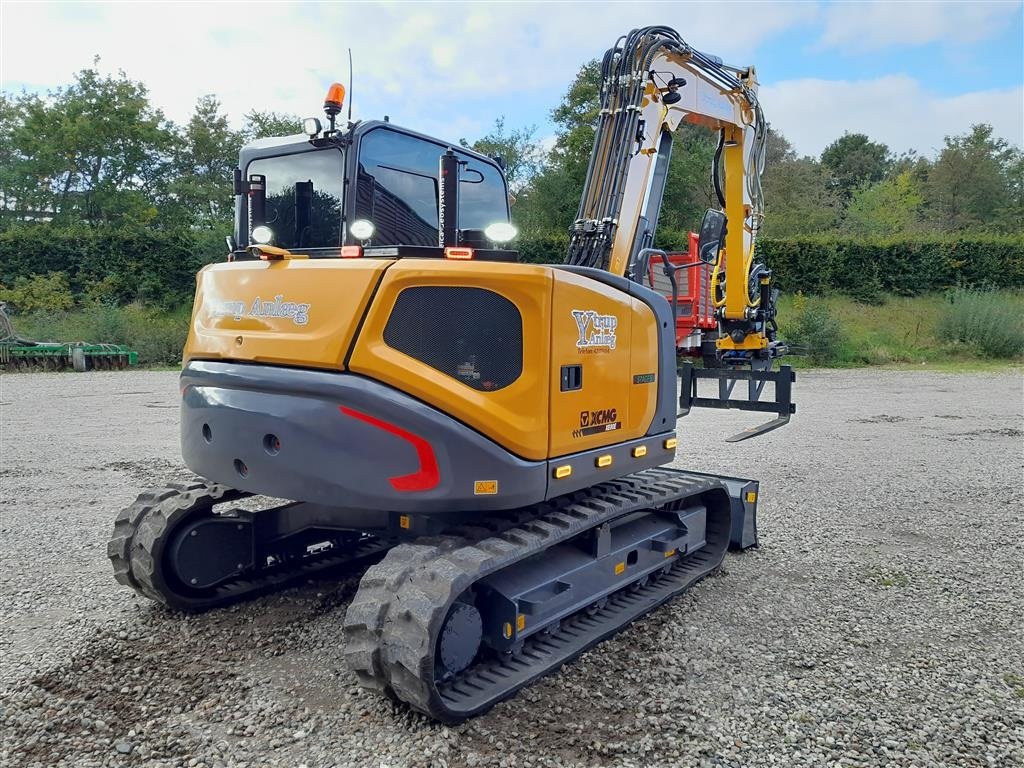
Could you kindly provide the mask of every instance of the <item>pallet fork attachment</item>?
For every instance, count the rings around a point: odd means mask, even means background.
[[[778,370],[698,369],[689,362],[684,362],[681,366],[680,417],[685,416],[695,407],[744,410],[778,414],[777,418],[727,438],[726,442],[737,442],[761,435],[786,425],[797,407],[792,401],[792,385],[797,375],[790,366],[781,366]],[[697,386],[700,379],[718,381],[718,397],[698,397]],[[731,397],[738,381],[746,381],[748,385],[748,399],[739,399]],[[760,400],[764,387],[767,382],[774,383],[774,402]]]

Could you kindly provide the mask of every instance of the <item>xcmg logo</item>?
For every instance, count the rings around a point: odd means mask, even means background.
[[[603,349],[614,350],[616,346],[616,339],[617,317],[613,315],[602,315],[593,310],[572,310],[571,313],[576,324],[579,336],[575,347],[580,350],[598,350]]]
[[[614,408],[610,408],[593,411],[582,411],[580,414],[580,427],[583,428],[594,426],[603,426],[617,421],[617,410]]]
[[[601,409],[581,411],[579,417],[579,428],[572,431],[573,437],[578,438],[616,430],[621,428],[621,423],[618,419],[617,408],[605,408]]]

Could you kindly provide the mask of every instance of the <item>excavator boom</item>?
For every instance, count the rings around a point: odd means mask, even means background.
[[[616,275],[631,275],[640,251],[653,245],[672,148],[672,136],[682,123],[699,124],[721,134],[714,172],[716,190],[729,220],[745,223],[727,232],[726,251],[735,253],[738,265],[750,255],[764,213],[760,181],[767,128],[756,94],[757,84],[753,67],[741,70],[723,65],[719,58],[698,52],[665,27],[654,27],[633,31],[605,54],[602,66],[601,104],[594,144],[577,218],[574,223],[567,264],[604,268]],[[742,315],[729,307],[729,315]]]
[[[758,403],[764,384],[771,381],[782,398],[773,408],[778,418],[762,427],[739,434],[738,440],[758,435],[787,423],[794,408],[788,395],[792,371],[771,373],[771,361],[787,350],[775,337],[775,292],[770,285],[770,270],[754,261],[756,239],[765,215],[761,179],[768,128],[757,95],[757,81],[753,67],[739,68],[725,65],[720,58],[697,51],[668,27],[646,27],[623,36],[603,57],[601,100],[594,145],[566,260],[568,264],[602,269],[641,283],[649,278],[649,260],[660,258],[675,287],[674,272],[699,265],[674,266],[665,252],[653,248],[675,133],[684,122],[718,132],[719,141],[711,174],[723,215],[711,210],[702,227],[698,256],[713,265],[710,289],[718,323],[717,351],[726,368],[711,375],[684,362],[683,414],[698,406],[766,410],[766,403]],[[739,367],[749,367],[760,385],[748,387],[749,401],[731,398]],[[713,378],[719,385],[719,398],[697,397],[697,380]],[[724,229],[713,226],[716,219],[724,223]]]

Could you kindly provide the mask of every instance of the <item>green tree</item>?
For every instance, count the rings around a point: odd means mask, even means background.
[[[601,75],[599,62],[595,59],[584,64],[578,72],[561,102],[551,113],[552,120],[558,127],[556,141],[552,151],[552,162],[557,166],[585,172],[593,145],[596,124],[600,108]]]
[[[156,214],[156,205],[167,186],[170,155],[177,138],[160,110],[150,106],[147,88],[119,71],[118,76],[102,75],[95,69],[80,70],[73,85],[51,92],[47,101],[29,95],[21,100],[23,118],[14,131],[13,142],[19,154],[20,173],[37,181],[36,195],[29,202],[61,219],[82,220],[95,223],[130,220],[136,222],[151,221]]]
[[[520,195],[512,214],[523,228],[565,232],[576,218],[587,166],[594,139],[595,124],[598,117],[601,79],[599,62],[593,59],[582,66],[557,107],[550,114],[557,127],[555,143],[547,157],[547,162],[541,172],[535,176],[529,188]]]
[[[1006,165],[1005,173],[1008,187],[1008,204],[1002,209],[1001,222],[1006,230],[1019,232],[1024,230],[1024,153],[1018,150],[1013,152],[1013,156]]]
[[[286,136],[300,133],[302,128],[302,119],[295,115],[270,111],[252,110],[245,115],[245,125],[241,133],[242,138],[247,142],[262,138]]]
[[[994,137],[991,124],[976,124],[964,135],[946,137],[944,147],[930,171],[924,193],[931,217],[940,230],[951,232],[976,229],[1012,229],[1020,227],[1020,195],[1021,153],[1002,139]]]
[[[776,131],[769,125],[767,132],[767,136],[765,148],[765,168],[766,170],[784,161],[790,161],[795,160],[797,156],[791,144],[781,132]]]
[[[62,272],[53,272],[46,275],[18,276],[9,289],[0,282],[0,303],[8,305],[14,312],[26,312],[43,311],[50,312],[70,309],[74,302],[66,274]]]
[[[774,237],[819,233],[833,229],[837,224],[841,208],[841,202],[834,177],[826,167],[812,158],[805,157],[797,159],[784,159],[767,168],[763,177],[763,184],[765,200],[765,221],[764,234]]]
[[[174,179],[171,185],[173,200],[173,211],[179,221],[186,221],[190,223],[228,224],[232,217],[232,173],[237,163],[238,150],[243,142],[240,133],[231,129],[226,115],[220,112],[220,103],[212,94],[198,98],[193,116],[181,131],[181,139],[174,157]]]
[[[890,150],[885,144],[873,142],[864,134],[856,133],[844,133],[844,135],[827,146],[821,156],[821,162],[832,174],[844,199],[849,200],[858,187],[879,181],[884,178],[892,162]]]
[[[6,216],[23,218],[28,215],[29,200],[35,198],[38,185],[34,179],[26,174],[26,157],[22,148],[16,140],[16,133],[24,121],[26,103],[33,98],[24,93],[19,97],[13,97],[0,92],[0,207]]]
[[[516,192],[522,191],[536,175],[543,165],[546,154],[536,139],[536,126],[530,126],[518,129],[506,129],[504,115],[496,119],[490,132],[471,144],[464,138],[460,139],[460,145],[492,157],[501,157],[505,164],[505,174],[511,190]]]
[[[917,232],[921,229],[921,213],[923,198],[920,187],[911,170],[906,170],[874,184],[864,186],[856,190],[846,212],[844,224],[847,230],[857,235],[887,236]]]
[[[594,139],[594,125],[598,115],[600,91],[600,65],[595,59],[581,67],[558,106],[550,114],[556,126],[556,139],[543,170],[535,176],[529,188],[520,195],[512,214],[520,226],[527,229],[565,232],[576,218],[588,161]]]
[[[659,230],[691,231],[697,229],[706,209],[719,206],[712,179],[712,168],[717,139],[715,133],[700,126],[681,124],[673,138],[673,146],[659,223]]]

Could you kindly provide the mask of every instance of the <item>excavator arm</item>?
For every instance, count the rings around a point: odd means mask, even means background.
[[[577,217],[573,225],[566,263],[598,268],[642,282],[650,256],[662,255],[666,270],[672,270],[667,258],[653,247],[672,150],[672,136],[684,122],[716,130],[719,140],[711,173],[722,212],[710,211],[702,227],[699,254],[713,266],[711,288],[719,329],[717,348],[725,369],[704,372],[684,363],[683,413],[696,406],[773,410],[779,418],[746,437],[784,425],[795,408],[788,397],[793,374],[788,367],[772,373],[771,361],[786,352],[786,345],[775,338],[775,290],[770,286],[771,272],[754,261],[755,245],[765,212],[760,177],[764,163],[767,127],[757,95],[755,69],[730,67],[717,57],[695,50],[668,27],[649,27],[631,31],[606,52],[602,62],[601,102],[594,143]],[[782,402],[744,405],[759,400],[765,382],[776,382],[776,392],[788,393]],[[699,379],[715,379],[719,388],[719,398],[697,398],[696,386]],[[737,380],[749,381],[748,401],[731,398]]]

